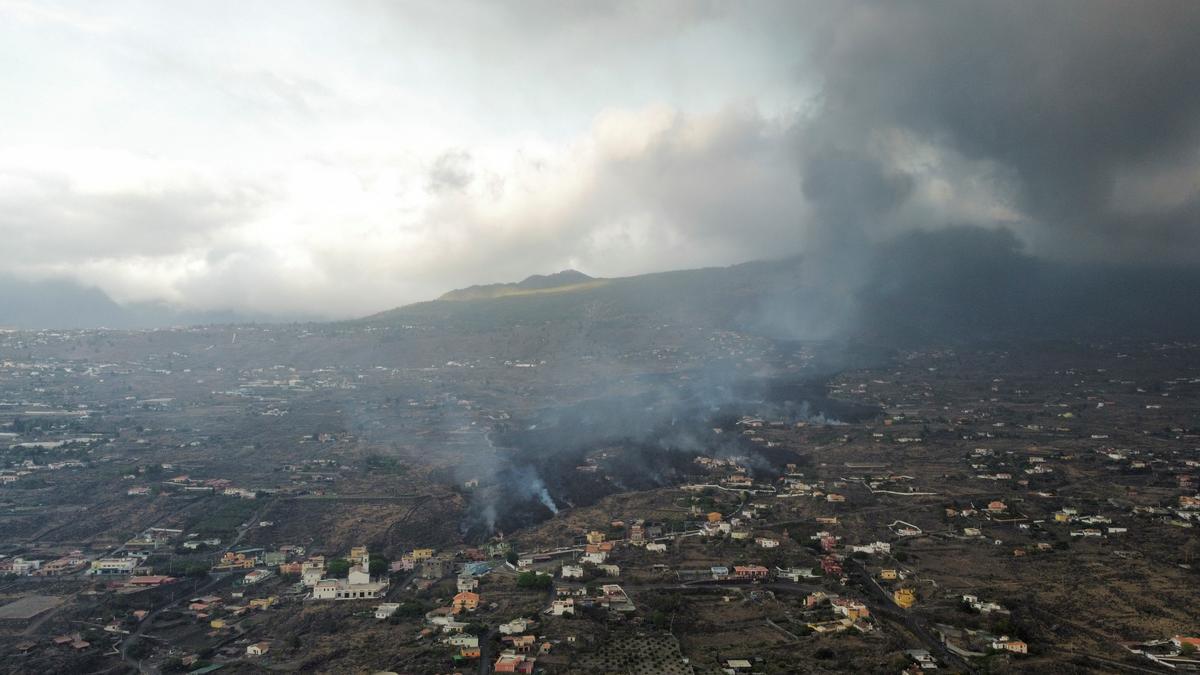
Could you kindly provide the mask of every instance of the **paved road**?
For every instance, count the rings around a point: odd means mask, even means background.
[[[931,653],[936,655],[945,663],[972,673],[976,670],[965,660],[948,650],[944,643],[931,633],[923,618],[911,612],[905,612],[896,607],[887,593],[867,571],[860,561],[849,557],[850,575],[877,600],[869,607],[872,612],[904,624],[908,629],[922,641]]]
[[[85,589],[80,588],[65,599],[62,604],[45,612],[33,621],[23,630],[22,634],[28,636],[35,635],[46,622],[64,608],[72,605],[75,598]],[[187,502],[178,507],[163,514],[144,526],[143,530],[156,525],[165,519],[202,503],[205,499],[201,499]],[[63,577],[46,576],[48,577],[28,577],[21,579],[19,583],[27,583],[35,580],[40,581],[60,581]],[[85,568],[66,576],[70,578],[84,579],[89,569]],[[106,553],[101,557],[111,557],[117,555],[125,550],[126,546],[122,545]]]
[[[414,571],[399,582],[390,584],[388,591],[385,595],[385,600],[391,602],[403,600],[402,596],[405,590],[419,574]]]
[[[498,628],[492,628],[485,636],[480,638],[479,675],[488,675],[492,661],[491,650],[492,644],[498,634]]]
[[[1119,671],[1127,672],[1148,673],[1154,675],[1159,675],[1173,671],[1165,667],[1160,669],[1156,669],[1148,664],[1145,666],[1134,665],[1098,656],[1092,654],[1067,650],[1057,650],[1062,653],[1076,656],[1088,661],[1104,665]]]
[[[120,654],[123,661],[129,662],[128,652],[129,646],[138,640],[148,626],[152,624],[155,618],[162,612],[178,603],[180,599],[195,597],[216,586],[233,576],[229,573],[210,574],[204,583],[194,587],[190,593],[169,600],[151,610],[143,619],[132,633],[121,642]],[[247,533],[259,520],[259,515],[272,506],[272,501],[266,501],[251,515],[243,526],[239,526],[235,537],[218,552],[218,557],[238,545]],[[141,674],[156,675],[158,671],[157,667],[140,660],[135,664]]]
[[[121,643],[120,654],[123,661],[129,662],[128,649],[130,645],[138,639],[159,614],[178,603],[180,599],[189,598],[200,595],[219,584],[230,576],[227,572],[222,574],[212,575],[202,584],[195,587],[190,593],[182,595],[178,598],[164,603],[150,611],[137,626]],[[142,673],[146,675],[155,675],[159,672],[157,668],[139,659],[134,665]]]

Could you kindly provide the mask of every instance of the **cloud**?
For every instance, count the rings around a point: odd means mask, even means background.
[[[457,150],[448,150],[435,159],[429,172],[429,190],[436,193],[447,190],[456,191],[461,191],[468,187],[474,178],[471,168],[471,155],[465,151]]]
[[[832,11],[820,30],[808,33],[812,63],[822,82],[822,106],[812,131],[839,147],[840,159],[832,163],[821,150],[807,153],[805,173],[810,176],[844,169],[850,154],[859,168],[852,180],[871,181],[871,175],[903,173],[906,154],[882,152],[878,139],[900,134],[958,159],[982,163],[1016,217],[1014,227],[1036,252],[1062,258],[1196,261],[1200,256],[1200,231],[1195,228],[1200,184],[1186,179],[1200,164],[1200,62],[1193,58],[1200,29],[1200,5],[1185,2],[1130,3],[1065,1],[1036,6],[1018,3],[946,3],[933,8],[927,3],[845,3]],[[893,183],[862,184],[861,199],[895,205]],[[955,164],[946,163],[938,173],[952,177]]]
[[[429,205],[425,220],[435,230],[427,233],[436,251],[429,261],[472,283],[522,276],[530,272],[574,266],[600,275],[620,275],[670,268],[727,263],[733,260],[777,253],[781,238],[794,247],[802,233],[800,225],[804,208],[796,164],[784,140],[791,126],[765,118],[752,108],[732,108],[700,116],[661,106],[639,110],[608,110],[599,114],[589,132],[566,147],[528,154],[523,151],[480,173],[502,179],[498,191],[481,183],[465,193],[449,194]]]
[[[602,277],[805,253],[807,282],[832,279],[846,299],[867,279],[873,247],[911,232],[968,225],[1011,232],[1027,253],[1057,260],[1195,264],[1200,256],[1200,61],[1195,60],[1200,6],[1186,2],[1133,3],[1065,0],[1051,4],[863,2],[676,3],[304,4],[288,13],[222,2],[203,14],[157,2],[124,6],[1,4],[0,13],[17,19],[0,26],[0,92],[24,105],[0,108],[0,231],[9,251],[0,271],[26,279],[71,278],[124,302],[159,300],[187,309],[353,316],[435,296],[448,289],[575,267]],[[275,31],[251,29],[270,19]]]
[[[189,166],[124,152],[84,149],[57,153],[43,149],[11,149],[0,158],[0,237],[6,242],[7,264],[29,273],[48,272],[102,260],[169,256],[208,245],[227,230],[248,222],[267,199],[266,188],[249,182],[209,177]]]

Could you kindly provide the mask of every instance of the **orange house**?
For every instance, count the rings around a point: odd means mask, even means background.
[[[453,597],[453,612],[456,614],[464,611],[469,612],[475,611],[478,607],[480,596],[475,593],[467,591],[459,593]]]

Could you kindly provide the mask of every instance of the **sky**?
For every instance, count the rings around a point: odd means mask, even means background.
[[[906,232],[967,226],[1008,231],[1028,253],[1050,260],[1193,266],[1200,258],[1200,2],[1057,0],[1043,3],[814,1],[695,2],[370,2],[47,2],[0,0],[0,278],[22,281],[66,280],[97,288],[119,303],[160,302],[188,311],[346,319],[433,297],[449,289],[574,268],[595,276],[619,276],[801,254],[823,275],[862,264],[857,252]]]

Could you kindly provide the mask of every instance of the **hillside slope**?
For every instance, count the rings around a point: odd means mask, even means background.
[[[1000,339],[1192,338],[1200,335],[1200,268],[1148,268],[1129,265],[1060,263],[1026,255],[1009,233],[964,227],[941,231],[915,232],[863,252],[851,272],[825,262],[819,274],[798,258],[607,279],[568,277],[561,284],[544,277],[522,289],[520,284],[497,285],[482,298],[472,288],[446,295],[453,298],[413,304],[368,317],[365,322],[424,325],[438,330],[477,333],[536,327],[545,332],[553,328],[593,339],[626,339],[629,331],[672,325],[701,329],[731,329],[782,339],[857,339],[882,345],[917,346]],[[600,329],[618,331],[606,338]]]
[[[437,298],[442,301],[456,301],[486,299],[518,295],[577,290],[590,286],[604,284],[607,280],[593,278],[581,272],[573,270],[565,270],[549,275],[533,275],[519,282],[477,285],[448,292]]]
[[[730,267],[675,271],[612,279],[570,278],[568,283],[545,285],[539,288],[535,284],[504,284],[453,291],[434,301],[416,303],[368,317],[362,321],[433,324],[457,330],[486,331],[515,325],[620,323],[634,325],[673,323],[710,327],[733,326],[752,319],[759,312],[761,300],[774,290],[797,291],[794,275],[798,265],[792,261],[754,262]]]

